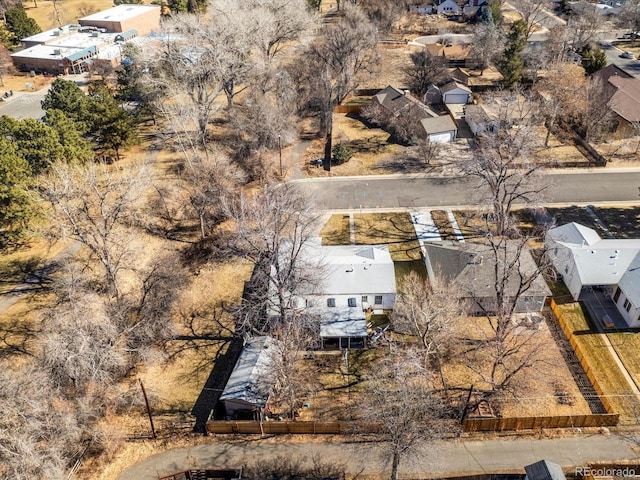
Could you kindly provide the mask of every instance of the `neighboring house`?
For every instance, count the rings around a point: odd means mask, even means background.
[[[455,282],[469,314],[483,314],[483,310],[490,313],[495,311],[495,304],[496,292],[494,287],[495,279],[495,264],[491,261],[492,253],[488,246],[469,242],[463,243],[445,241],[441,242],[425,242],[422,246],[430,282],[436,282],[441,279],[447,282]],[[525,248],[520,251],[520,265],[521,273],[527,277],[535,277],[528,288],[521,296],[515,308],[515,313],[536,313],[542,311],[546,298],[552,294],[541,275],[535,275],[537,268],[529,250]],[[518,274],[514,274],[506,288],[506,295],[514,294],[521,287]],[[507,248],[507,255],[516,255],[518,250],[516,243],[508,243]]]
[[[278,359],[277,340],[266,336],[250,338],[246,343],[234,367],[230,377],[219,399],[224,404],[226,419],[258,419],[267,403],[276,381],[274,366]]]
[[[466,86],[456,81],[452,81],[440,87],[443,103],[448,104],[465,104],[469,103],[471,95],[471,90]]]
[[[393,115],[398,117],[403,111],[417,110],[426,116],[433,117],[438,115],[426,105],[411,95],[408,90],[401,90],[389,85],[385,88],[372,96],[372,105],[377,105]]]
[[[609,65],[594,74],[594,78],[599,79],[604,83],[604,90],[603,95],[610,96],[609,107],[615,114],[613,128],[620,136],[631,136],[637,133],[634,125],[638,125],[640,121],[640,80],[632,76],[615,65]]]
[[[543,460],[524,467],[526,475],[524,480],[567,480],[560,466],[552,462]]]
[[[434,12],[435,7],[432,5],[414,5],[409,8],[412,13],[416,13],[421,15],[428,14],[433,14]]]
[[[629,326],[634,327],[640,326],[640,239],[602,239],[595,230],[574,222],[550,229],[546,236],[545,243],[548,256],[575,300],[579,300],[584,288],[595,287],[604,288]]]
[[[322,281],[311,291],[298,291],[295,298],[291,299],[291,304],[298,310],[300,315],[317,316],[320,324],[320,339],[323,349],[351,349],[364,348],[366,344],[367,330],[365,310],[380,311],[392,309],[395,303],[396,287],[394,264],[387,245],[368,246],[364,245],[334,246],[322,246],[320,238],[306,244],[299,254],[304,256],[310,265],[318,265],[322,272]],[[272,320],[278,317],[273,308],[270,316]]]
[[[380,107],[392,117],[397,117],[401,115],[410,115],[415,117],[415,121],[418,122],[418,131],[420,136],[427,139],[432,142],[439,143],[451,142],[455,140],[457,135],[457,128],[453,120],[449,114],[439,115],[426,105],[415,98],[407,91],[402,91],[392,86],[388,86],[372,97],[372,105]]]
[[[471,46],[467,44],[452,44],[444,42],[446,43],[433,43],[424,45],[425,50],[429,52],[431,55],[443,57],[449,66],[453,67],[460,66],[464,66],[468,57],[469,57],[471,50]]]
[[[461,13],[461,9],[459,5],[453,0],[444,0],[438,4],[437,9],[438,14],[450,15],[458,15]]]
[[[497,121],[491,119],[481,105],[464,105],[464,118],[473,134],[476,135],[487,133],[497,133],[499,126]]]

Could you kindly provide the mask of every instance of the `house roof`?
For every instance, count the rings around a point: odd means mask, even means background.
[[[396,289],[394,265],[387,245],[368,246],[364,245],[334,246],[322,246],[319,240],[306,245],[304,253],[312,261],[316,259],[325,266],[326,272],[319,292],[306,292],[314,294],[321,293],[327,295],[351,295],[381,293],[395,293]]]
[[[635,122],[640,121],[640,80],[630,75],[625,71],[614,65],[609,65],[594,74],[599,78],[605,82],[607,82],[608,90],[603,93],[610,96],[609,105],[612,110],[626,120],[630,122]]]
[[[526,474],[526,480],[567,480],[560,466],[554,463],[544,460],[532,464],[524,467]]]
[[[635,306],[640,307],[640,270],[633,270],[640,265],[640,239],[602,239],[595,230],[576,223],[570,223],[549,230],[547,237],[555,243],[568,249],[568,257],[563,257],[561,253],[555,254],[557,259],[555,263],[565,265],[570,257],[574,263],[582,285],[619,285],[627,297]]]
[[[426,50],[433,55],[438,56],[442,56],[450,60],[461,60],[466,59],[469,54],[471,47],[465,44],[454,44],[449,46],[439,43],[433,43],[424,45],[425,50]]]
[[[489,246],[478,243],[467,242],[463,244],[447,241],[441,242],[424,242],[424,250],[430,276],[438,275],[448,282],[455,282],[464,296],[484,298],[494,297],[496,293],[494,285],[495,279],[495,264],[491,260],[493,254]],[[532,282],[525,294],[529,296],[550,296],[551,292],[540,274]],[[521,272],[525,275],[533,275],[537,268],[529,250],[525,247],[520,254]],[[508,283],[506,290],[508,295],[520,287],[517,275],[513,275]],[[516,253],[518,248],[517,241],[508,241],[507,246],[507,255],[513,257]]]
[[[455,124],[449,115],[443,115],[433,118],[424,118],[420,120],[420,122],[426,133],[430,135],[433,134],[448,132],[452,131],[456,131],[457,129]]]
[[[443,94],[446,93],[453,91],[457,89],[460,89],[467,93],[471,93],[471,90],[465,85],[454,80],[454,81],[449,82],[441,87],[440,88],[440,89]]]
[[[277,353],[277,340],[267,336],[250,338],[246,343],[221,395],[219,400],[239,400],[260,407],[265,406],[275,381],[272,366]]]
[[[158,5],[141,5],[121,4],[106,10],[102,11],[80,18],[78,23],[85,24],[96,21],[102,22],[103,21],[124,21],[145,14],[150,11],[157,10],[159,16],[161,7]]]
[[[414,107],[418,108],[428,116],[438,116],[428,106],[416,99],[409,93],[398,89],[390,85],[373,96],[382,107],[394,113],[399,113],[400,111]]]
[[[465,118],[469,118],[478,123],[490,122],[490,118],[484,109],[481,105],[468,104],[470,105],[464,105],[464,114]]]

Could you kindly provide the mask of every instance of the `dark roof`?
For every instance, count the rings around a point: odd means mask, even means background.
[[[494,286],[495,275],[494,268],[495,264],[491,261],[493,254],[489,246],[479,243],[462,243],[446,241],[442,242],[424,242],[424,251],[431,275],[437,275],[447,282],[455,282],[464,297],[489,298],[494,297],[496,293]],[[544,280],[539,274],[533,281],[526,293],[529,296],[548,296],[552,294]],[[520,259],[521,270],[524,275],[532,275],[538,267],[526,246],[521,252]],[[512,257],[516,254],[518,247],[518,241],[508,241],[507,246],[507,255]],[[515,274],[513,280],[507,287],[507,294],[514,291],[520,286]]]
[[[618,67],[612,64],[598,71],[594,76],[605,82],[603,95],[611,96],[609,103],[610,108],[621,117],[630,122],[636,122],[640,121],[640,80],[632,76]]]
[[[524,467],[527,476],[526,477],[527,480],[567,480],[560,466],[554,463],[544,460],[532,464]]]
[[[418,108],[428,116],[433,117],[438,116],[433,112],[427,106],[418,100],[412,97],[410,93],[402,91],[392,86],[388,86],[376,94],[372,97],[384,108],[393,113],[399,113],[400,111],[414,107]]]

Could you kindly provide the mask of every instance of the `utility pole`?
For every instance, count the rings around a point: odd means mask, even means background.
[[[283,175],[282,156],[281,139],[281,135],[278,135],[278,139],[279,155],[279,160],[280,176],[282,179]]]
[[[153,439],[157,439],[152,416],[149,404],[147,395],[143,384],[141,379],[139,379],[139,383],[140,383],[145,402],[146,408],[148,415],[150,423]]]

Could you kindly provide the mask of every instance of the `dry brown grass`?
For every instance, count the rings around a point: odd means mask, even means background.
[[[336,215],[332,215],[322,228],[320,234],[322,238],[322,245],[348,245],[350,242],[350,224],[349,220],[350,216],[347,214],[338,214]]]
[[[454,231],[451,223],[446,212],[442,210],[432,210],[431,213],[432,218],[443,240],[456,240],[457,238]]]
[[[1,90],[6,91],[11,90],[15,92],[32,92],[41,89],[48,85],[53,81],[53,77],[46,77],[42,75],[37,75],[33,77],[25,73],[23,74],[7,75],[3,76],[3,81],[0,87]],[[28,82],[32,87],[26,87]]]
[[[393,260],[402,262],[420,260],[421,256],[419,243],[416,236],[410,214],[405,212],[394,213],[354,214],[356,243],[369,245],[382,244],[388,245]]]
[[[517,397],[505,396],[491,401],[499,409],[504,417],[550,415],[589,414],[590,410],[564,361],[561,353],[546,324],[542,323],[530,348],[536,348],[544,344],[544,349],[537,349],[538,363],[535,369],[519,375],[515,384]],[[459,351],[444,367],[447,384],[452,388],[469,389],[473,384],[477,389],[488,388],[479,375],[465,365],[465,357]],[[485,318],[469,317],[456,326],[455,337],[460,338],[487,338],[491,333]],[[573,398],[573,405],[561,405],[555,395],[554,383],[561,384],[568,397]],[[528,349],[523,348],[522,355],[529,354]]]
[[[113,0],[65,0],[59,3],[58,9],[60,13],[60,18],[63,24],[76,23],[79,17],[84,16],[81,12],[85,9],[92,9],[96,12],[113,7]],[[27,15],[36,21],[43,31],[54,28],[58,26],[54,14],[53,2],[49,0],[37,0],[37,8],[34,6],[35,2],[25,1],[24,3]],[[147,1],[142,3],[151,3]]]

